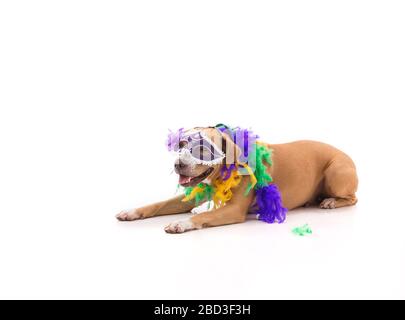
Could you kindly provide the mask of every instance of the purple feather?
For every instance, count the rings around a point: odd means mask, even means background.
[[[287,209],[283,207],[282,202],[281,195],[276,185],[271,183],[270,185],[256,189],[256,200],[258,207],[257,213],[259,216],[259,220],[269,223],[273,223],[276,221],[279,223],[283,223],[286,217]]]
[[[221,176],[224,182],[230,178],[232,171],[234,171],[236,168],[235,164],[230,164],[229,167],[227,165],[223,165],[221,168]]]
[[[181,128],[174,132],[173,133],[170,129],[169,131],[170,131],[167,138],[166,144],[169,151],[173,151],[179,143],[181,139],[184,134],[184,128]]]

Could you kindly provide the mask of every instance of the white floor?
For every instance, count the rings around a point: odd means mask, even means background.
[[[121,223],[113,220],[115,199],[102,198],[92,207],[74,208],[74,204],[50,208],[60,200],[50,198],[50,206],[45,206],[41,215],[38,211],[22,211],[18,216],[3,216],[0,226],[1,253],[0,298],[114,298],[211,299],[332,298],[405,298],[404,263],[404,243],[403,217],[399,220],[381,218],[383,212],[362,200],[356,207],[327,211],[312,208],[296,210],[290,213],[286,223],[279,225],[270,225],[254,220],[238,225],[207,229],[177,235],[165,234],[163,227],[177,217],[169,216],[128,223]],[[304,238],[291,234],[291,228],[307,223],[313,228],[313,234]],[[400,212],[392,207],[386,207],[387,215]]]

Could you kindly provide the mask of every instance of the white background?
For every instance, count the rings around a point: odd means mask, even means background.
[[[212,298],[405,298],[405,259],[404,164],[405,50],[405,5],[403,1],[99,1],[1,1],[0,9],[0,298]],[[284,225],[270,225],[252,220],[243,224],[173,235],[164,233],[163,228],[170,222],[186,215],[163,217],[131,223],[118,223],[113,217],[121,209],[140,205],[172,196],[177,185],[170,156],[166,153],[164,142],[168,128],[214,125],[221,122],[234,126],[251,127],[266,141],[273,143],[302,139],[314,139],[331,143],[349,153],[357,163],[360,181],[358,206],[325,212],[317,209],[301,209],[290,213]],[[314,231],[312,236],[302,238],[292,235],[291,228],[308,222]]]

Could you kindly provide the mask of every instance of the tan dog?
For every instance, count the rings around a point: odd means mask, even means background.
[[[273,151],[273,165],[268,168],[268,172],[273,178],[281,193],[284,206],[290,210],[307,205],[318,204],[321,209],[332,209],[356,204],[357,200],[356,195],[358,180],[355,166],[351,158],[341,151],[329,145],[313,141],[299,141],[291,143],[273,145],[264,144]],[[249,176],[243,176],[240,184],[233,191],[233,197],[225,206],[218,209],[197,214],[187,219],[174,222],[168,225],[164,230],[169,233],[181,233],[186,231],[210,227],[244,222],[248,212],[254,202],[254,192],[250,192],[246,197],[245,191],[249,182]],[[182,202],[184,194],[171,199],[135,209],[120,212],[116,217],[119,221],[129,221],[163,215],[182,213],[190,212],[195,206],[194,201]],[[191,166],[176,160],[175,170],[179,177],[179,182],[184,186],[193,186],[203,181],[207,182],[214,181],[220,173],[221,163],[211,167],[202,164]],[[195,128],[202,131],[213,141],[219,141],[224,138],[227,142],[226,157],[233,157],[238,154],[237,147],[227,135],[213,128]]]

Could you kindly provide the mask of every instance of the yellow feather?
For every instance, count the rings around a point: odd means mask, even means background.
[[[231,175],[228,179],[224,181],[221,177],[214,181],[215,193],[213,196],[214,207],[219,208],[223,206],[231,199],[233,194],[231,189],[239,185],[241,181],[241,177],[238,170],[234,170]],[[184,202],[189,201],[195,198],[198,193],[204,191],[204,189],[198,186],[196,186],[189,195],[185,197],[182,201]],[[252,188],[254,187],[257,182],[257,180],[251,168],[246,164],[240,164],[245,167],[250,176],[251,180]]]
[[[204,189],[198,186],[194,188],[190,194],[191,195],[186,196],[182,201],[183,202],[189,201],[195,198],[197,193],[202,192]]]
[[[251,180],[251,189],[253,189],[257,182],[257,180],[252,169],[245,163],[240,164],[247,170],[250,176]]]
[[[239,173],[237,170],[233,171],[230,177],[225,181],[224,181],[220,178],[215,181],[214,183],[215,189],[215,193],[213,197],[214,204],[216,208],[218,208],[224,206],[226,202],[228,202],[232,197],[232,192],[231,188],[235,187],[240,183],[241,179]]]

